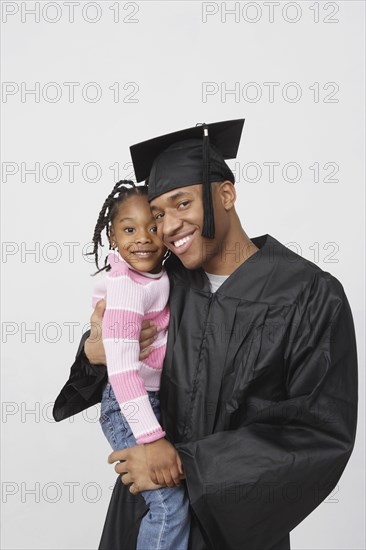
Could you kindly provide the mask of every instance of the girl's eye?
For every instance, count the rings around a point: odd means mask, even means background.
[[[154,233],[158,232],[157,231],[157,227],[155,226],[151,228],[150,231]]]
[[[125,229],[124,227],[124,232],[131,234],[133,231],[134,233],[134,228],[130,227],[126,227]]]

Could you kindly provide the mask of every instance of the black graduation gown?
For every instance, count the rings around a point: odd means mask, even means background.
[[[251,239],[260,249],[237,269],[213,295],[203,269],[188,271],[174,255],[166,263],[171,283],[170,305],[171,311],[167,348],[161,383],[161,401],[162,423],[168,438],[176,447],[183,461],[192,514],[190,550],[285,550],[289,548],[289,532],[314,510],[336,485],[347,463],[354,445],[357,416],[357,357],[352,314],[342,286],[333,276],[286,248],[270,235]],[[142,496],[132,496],[117,477],[100,544],[100,550],[134,550],[139,523],[146,510]],[[81,350],[75,363],[88,361]]]

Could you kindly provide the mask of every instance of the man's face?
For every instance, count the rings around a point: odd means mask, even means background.
[[[216,223],[215,239],[208,239],[201,236],[203,225],[202,185],[198,184],[172,190],[152,200],[150,204],[157,228],[157,233],[167,248],[177,255],[185,267],[189,269],[196,269],[200,267],[204,267],[208,259],[212,259],[212,254],[219,249],[217,245],[221,239],[220,223]],[[214,196],[214,185],[212,191]],[[214,208],[216,212],[214,200]]]

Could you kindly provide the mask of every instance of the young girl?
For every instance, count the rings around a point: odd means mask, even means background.
[[[151,469],[159,468],[159,457],[163,458],[167,443],[164,432],[159,422],[160,417],[159,398],[160,378],[165,354],[169,319],[169,280],[162,263],[166,250],[156,233],[156,227],[147,198],[147,186],[135,186],[133,182],[122,180],[116,184],[104,203],[96,225],[93,239],[96,264],[99,272],[105,271],[96,286],[93,298],[93,308],[100,299],[106,299],[106,309],[103,320],[102,335],[107,359],[108,381],[103,391],[100,422],[105,435],[114,451],[144,443],[148,448],[147,457],[153,457],[154,464],[148,463]],[[140,492],[150,510],[141,521],[136,550],[178,549],[183,550],[188,547],[189,529],[189,503],[185,488],[181,485]],[[151,353],[144,362],[139,362],[139,335],[143,319],[152,320],[160,329]],[[105,230],[111,249],[103,268],[99,269],[98,261],[99,257],[98,248],[102,243],[102,231]],[[164,479],[172,484],[172,477],[169,470],[164,470]],[[181,471],[181,464],[175,466]]]

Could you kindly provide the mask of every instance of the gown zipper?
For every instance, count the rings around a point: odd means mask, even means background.
[[[192,420],[192,416],[195,400],[197,389],[199,370],[201,359],[203,345],[206,337],[207,325],[207,321],[211,308],[212,303],[214,300],[214,293],[210,292],[208,301],[207,305],[207,309],[205,321],[205,327],[201,341],[200,349],[197,362],[196,369],[192,385],[192,389],[190,402],[189,411],[187,415],[184,430],[184,437],[188,437]]]

